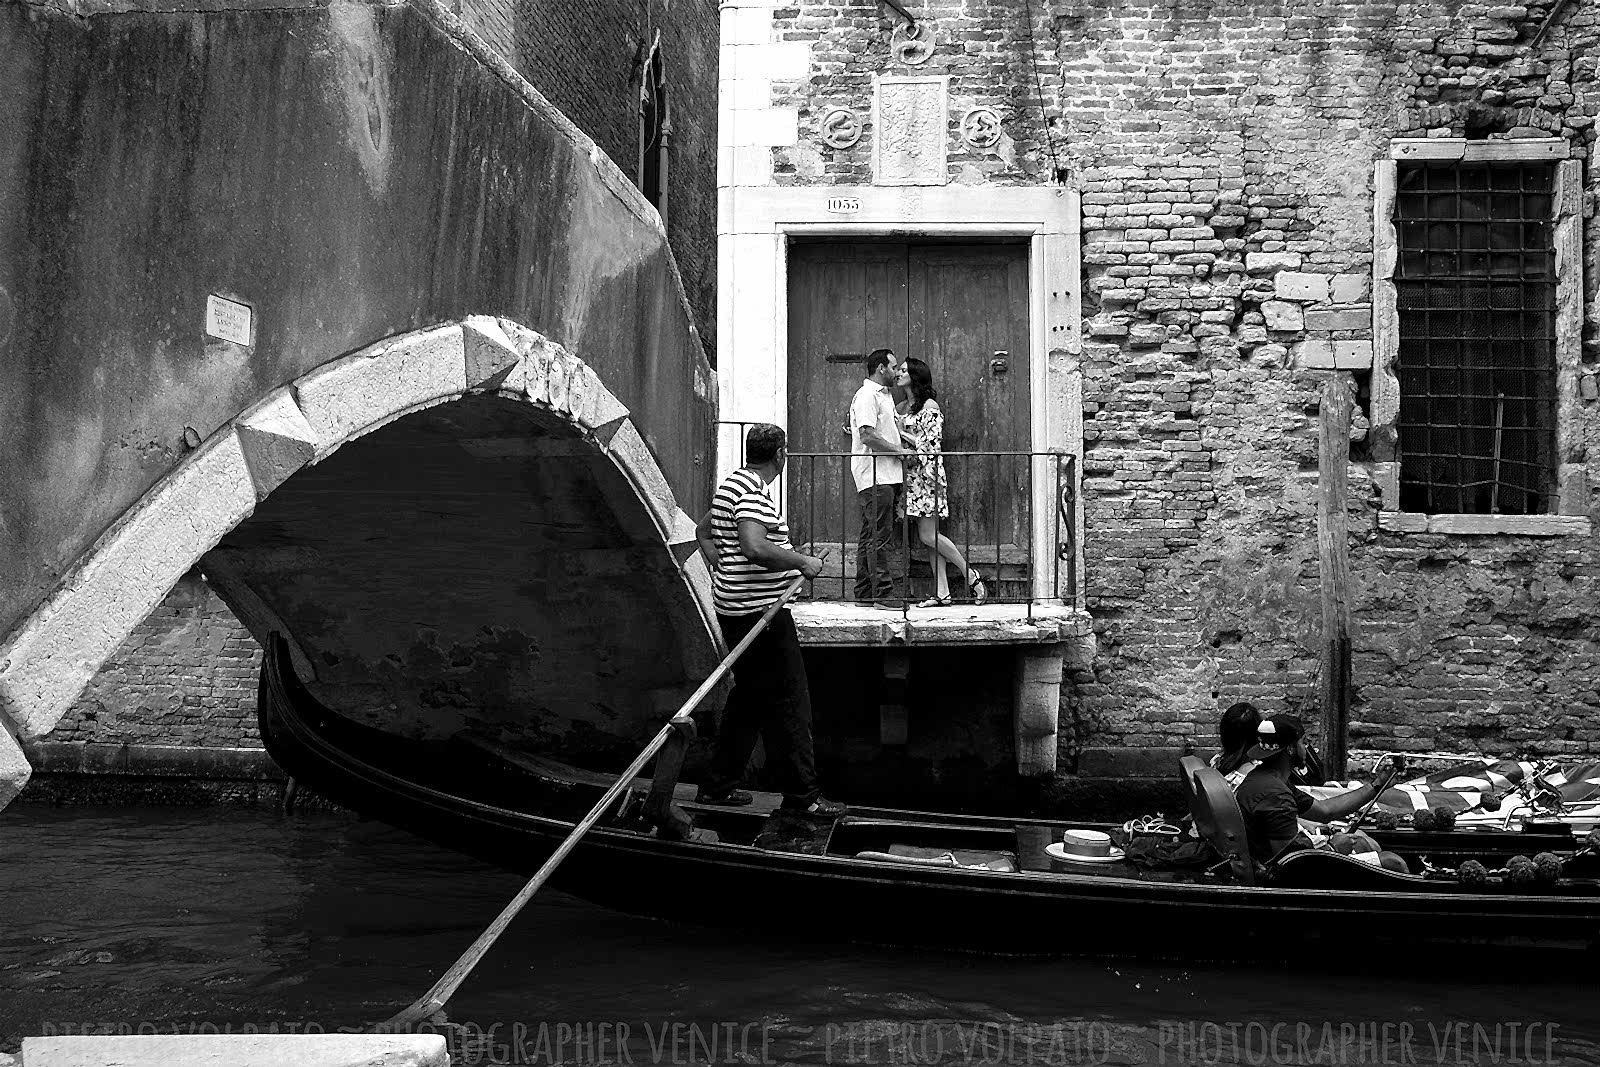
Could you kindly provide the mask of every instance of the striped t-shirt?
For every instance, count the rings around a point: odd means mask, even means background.
[[[719,555],[719,565],[714,576],[714,602],[717,612],[728,615],[756,614],[774,603],[799,572],[793,569],[769,570],[744,556],[739,544],[738,525],[741,520],[754,520],[766,527],[768,540],[785,549],[791,548],[788,528],[765,489],[765,484],[757,473],[747,468],[740,468],[728,477],[716,491],[710,511],[712,536]]]

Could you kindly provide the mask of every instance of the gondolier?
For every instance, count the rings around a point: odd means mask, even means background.
[[[816,780],[808,683],[793,617],[787,608],[780,610],[733,667],[734,685],[723,712],[710,778],[698,789],[698,803],[738,806],[751,803],[752,795],[740,788],[758,737],[764,742],[769,766],[785,796],[783,809],[808,816],[833,817],[845,809],[820,797]],[[717,490],[710,510],[696,528],[699,546],[713,572],[714,602],[724,640],[730,648],[739,642],[799,574],[812,579],[821,571],[823,559],[794,551],[787,527],[765,488],[783,471],[787,456],[785,430],[771,424],[756,424],[746,433],[745,464],[729,476]]]

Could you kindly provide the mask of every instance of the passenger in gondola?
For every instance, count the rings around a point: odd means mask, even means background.
[[[1235,790],[1258,764],[1247,755],[1257,740],[1257,728],[1261,717],[1254,705],[1243,700],[1228,707],[1219,721],[1218,730],[1221,751],[1211,759],[1210,765],[1224,777],[1230,787]]]
[[[1336,796],[1317,800],[1290,784],[1295,767],[1304,765],[1307,755],[1304,727],[1297,717],[1285,713],[1262,719],[1257,727],[1257,743],[1246,752],[1247,758],[1258,762],[1234,792],[1244,821],[1249,851],[1255,862],[1266,864],[1296,849],[1318,847],[1312,838],[1301,828],[1301,818],[1320,824],[1355,813],[1376,797],[1381,787],[1370,783]],[[1404,870],[1404,861],[1390,852],[1379,856],[1381,865]]]
[[[1260,761],[1250,758],[1250,751],[1257,743],[1256,731],[1263,714],[1249,701],[1239,701],[1227,708],[1219,721],[1218,732],[1221,751],[1210,760],[1211,767],[1223,775],[1231,789],[1236,789]],[[1298,786],[1323,785],[1324,776],[1320,758],[1308,741],[1305,745],[1304,763],[1295,767],[1290,783]]]

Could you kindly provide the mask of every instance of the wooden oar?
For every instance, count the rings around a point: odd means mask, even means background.
[[[1398,778],[1405,772],[1405,766],[1404,757],[1397,755],[1391,755],[1389,776],[1377,788],[1373,796],[1369,801],[1356,815],[1347,828],[1346,833],[1355,833],[1367,815],[1376,804],[1384,791]]]
[[[619,794],[630,784],[673,733],[689,722],[689,716],[778,612],[799,589],[805,580],[803,576],[795,579],[763,614],[754,627],[727,655],[576,826],[523,888],[465,952],[421,998],[377,1028],[381,1032],[406,1028],[439,1012],[519,912],[537,892],[585,834],[596,824]]]

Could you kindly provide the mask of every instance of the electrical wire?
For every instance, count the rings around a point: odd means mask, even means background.
[[[1037,61],[1037,45],[1034,34],[1034,20],[1032,0],[1024,0],[1029,48],[1029,61],[1033,72],[1046,138],[1051,160],[1051,178],[1055,181],[1061,172],[1055,141],[1048,114],[1048,109]]]

